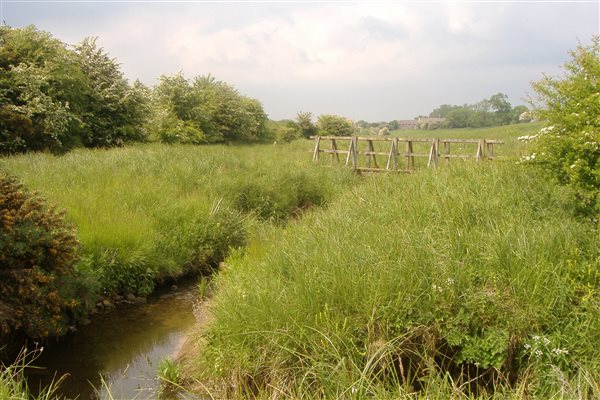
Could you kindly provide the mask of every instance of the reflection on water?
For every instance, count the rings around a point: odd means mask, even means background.
[[[116,310],[104,315],[95,316],[92,323],[82,327],[75,333],[70,335],[59,343],[46,349],[35,364],[46,369],[29,371],[29,380],[32,388],[47,384],[54,376],[59,377],[64,374],[71,375],[60,385],[60,393],[71,399],[103,399],[107,397],[106,386],[110,387],[110,393],[114,399],[149,399],[156,398],[157,382],[156,378],[159,361],[167,357],[174,357],[184,342],[186,333],[194,323],[194,301],[197,287],[190,282],[176,292],[159,295],[149,299],[147,304],[120,307]],[[106,385],[101,385],[101,375],[104,379]]]

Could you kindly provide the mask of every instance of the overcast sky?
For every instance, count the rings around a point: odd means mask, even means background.
[[[589,44],[592,36],[600,33],[600,1],[580,2],[254,2],[144,1],[87,1],[1,0],[1,17],[9,26],[18,27],[33,24],[69,44],[77,43],[87,36],[97,36],[99,45],[120,62],[126,77],[131,80],[138,78],[147,85],[154,85],[160,75],[181,71],[188,77],[210,73],[218,79],[231,83],[243,94],[259,99],[272,119],[294,118],[297,111],[310,111],[316,115],[331,113],[372,121],[412,118],[420,114],[427,114],[438,105],[472,103],[500,92],[506,93],[513,105],[522,104],[533,80],[537,80],[545,73],[556,75],[577,43]]]

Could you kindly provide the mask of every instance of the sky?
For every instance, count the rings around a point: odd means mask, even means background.
[[[561,75],[562,65],[570,59],[569,52],[579,44],[588,45],[593,35],[600,35],[600,0],[583,2],[413,1],[330,2],[308,1],[138,1],[0,0],[0,18],[9,26],[20,27],[32,24],[68,44],[75,44],[89,36],[98,37],[97,43],[120,63],[124,75],[131,81],[138,79],[152,87],[160,75],[181,72],[188,78],[208,74],[234,85],[242,94],[258,99],[271,119],[293,119],[298,111],[310,111],[313,115],[336,114],[356,120],[387,121],[425,115],[441,104],[472,104],[499,92],[507,94],[512,105],[525,104],[524,98],[533,93],[530,84],[544,75]]]

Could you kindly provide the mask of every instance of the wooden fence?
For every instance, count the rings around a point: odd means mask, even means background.
[[[341,162],[340,155],[345,155],[345,165],[350,167],[359,172],[401,171],[410,172],[415,169],[415,157],[427,158],[427,167],[437,167],[440,159],[449,162],[451,158],[473,158],[479,161],[486,160],[492,160],[494,156],[494,145],[503,144],[504,141],[483,139],[452,139],[428,138],[416,139],[393,137],[360,137],[314,136],[315,144],[313,152],[313,161],[319,161],[321,153],[329,154],[332,162]],[[470,154],[451,154],[451,144],[473,145],[475,151]],[[389,151],[377,151],[373,142],[389,142]],[[425,144],[430,151],[421,153],[413,151],[417,144]],[[379,165],[377,156],[385,157],[385,167]],[[338,144],[348,142],[347,150],[338,148]],[[362,142],[366,142],[366,149],[360,150],[358,145]],[[366,156],[364,165],[360,163],[359,156]],[[404,158],[404,166],[400,165],[399,157]],[[329,141],[329,148],[322,148],[322,145]],[[399,148],[404,143],[405,151],[401,153]],[[443,146],[443,152],[440,154],[440,146]]]

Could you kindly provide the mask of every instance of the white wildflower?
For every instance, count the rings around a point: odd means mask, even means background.
[[[527,351],[528,350],[531,348],[531,345],[526,343],[525,345],[524,343],[524,347]]]
[[[541,357],[543,354],[543,352],[541,350],[537,349],[534,352],[534,353],[537,357]]]
[[[556,355],[565,355],[569,354],[568,350],[567,349],[555,348],[551,351]]]

